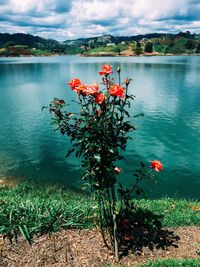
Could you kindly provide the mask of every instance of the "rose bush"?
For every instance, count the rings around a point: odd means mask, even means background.
[[[89,86],[84,83],[78,78],[71,79],[68,83],[72,90],[77,93],[80,109],[80,113],[73,113],[67,110],[67,106],[64,101],[56,98],[50,103],[50,111],[53,117],[54,123],[56,123],[61,133],[70,137],[72,145],[67,154],[68,157],[73,151],[77,157],[81,157],[82,161],[83,174],[82,178],[95,194],[97,200],[99,205],[99,223],[103,239],[107,246],[114,249],[116,258],[118,261],[119,253],[119,245],[123,242],[124,238],[122,232],[123,222],[127,220],[127,215],[134,206],[129,204],[133,193],[140,194],[142,191],[139,185],[142,179],[153,178],[154,175],[146,169],[145,165],[141,162],[141,168],[136,170],[135,174],[136,179],[135,184],[125,190],[121,184],[116,189],[117,181],[116,177],[121,173],[121,169],[115,163],[123,159],[122,151],[126,149],[127,141],[131,139],[128,133],[136,129],[130,120],[128,111],[135,96],[128,94],[128,89],[131,79],[127,78],[121,84],[120,67],[117,69],[118,77],[117,83],[111,76],[113,72],[112,68],[109,64],[105,64],[99,74],[102,77],[101,86],[96,82]],[[150,169],[157,171],[162,171],[162,164],[155,159],[151,164]],[[119,206],[117,201],[118,195],[121,202]]]

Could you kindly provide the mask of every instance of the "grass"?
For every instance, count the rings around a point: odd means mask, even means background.
[[[148,262],[144,264],[140,264],[132,266],[130,267],[199,267],[200,265],[200,258],[192,259],[176,259],[168,258],[170,259],[160,260],[152,261],[148,261]],[[105,267],[124,267],[126,266],[116,265],[108,265]]]
[[[94,215],[96,208],[94,201],[86,196],[57,186],[35,185],[27,183],[23,183],[14,188],[0,188],[0,234],[4,235],[12,241],[13,239],[17,239],[21,233],[30,244],[34,234],[43,234],[58,231],[62,228],[67,227],[77,228],[90,227],[94,224]]]
[[[93,198],[81,193],[74,192],[61,186],[51,185],[38,185],[24,182],[13,188],[0,188],[0,234],[4,235],[12,241],[13,239],[17,239],[19,235],[23,235],[26,240],[31,243],[32,239],[35,234],[44,234],[58,231],[63,228],[88,228],[95,225],[97,216],[97,205]],[[156,215],[160,216],[160,220],[164,228],[165,227],[173,227],[195,225],[200,227],[200,212],[192,209],[192,207],[200,207],[200,202],[163,198],[165,199],[153,200],[144,199],[136,201],[137,205],[144,211],[149,211]]]
[[[49,52],[44,50],[36,49],[33,48],[29,49],[31,54],[35,56],[48,55],[46,56],[51,55],[53,54]]]
[[[175,259],[160,260],[154,261],[150,261],[143,265],[137,265],[137,267],[199,267],[200,265],[200,258],[196,258],[198,259],[179,259],[181,260]]]
[[[193,225],[200,226],[200,211],[195,211],[195,207],[200,207],[200,202],[194,201],[190,201],[183,199],[178,200],[176,199],[168,198],[165,198],[156,200],[143,199],[139,201],[138,200],[138,204],[142,209],[151,211],[155,214],[164,216],[161,219],[162,223],[164,227],[171,227],[188,226]]]

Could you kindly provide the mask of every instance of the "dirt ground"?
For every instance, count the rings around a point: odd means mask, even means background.
[[[94,229],[90,230],[64,230],[59,233],[46,236],[35,237],[32,247],[29,246],[26,241],[21,239],[16,243],[10,244],[6,239],[5,243],[1,236],[0,238],[0,266],[3,267],[39,267],[43,266],[48,267],[100,267],[106,266],[110,263],[114,263],[114,256],[104,245],[98,229]],[[134,254],[129,245],[129,250],[121,252],[121,258],[119,266],[133,266],[139,263],[144,263],[149,260],[164,259],[171,257],[176,258],[195,258],[200,257],[196,251],[200,248],[200,228],[196,227],[187,227],[185,228],[180,228],[167,230],[168,236],[173,233],[173,242],[165,242],[163,246],[158,244],[155,246],[150,243],[145,244],[144,241],[138,256],[137,252],[134,248]],[[160,241],[165,238],[160,237]]]

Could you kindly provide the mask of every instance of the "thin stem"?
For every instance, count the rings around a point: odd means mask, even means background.
[[[103,222],[103,215],[101,211],[102,211],[102,208],[101,201],[103,201],[102,199],[98,199],[99,201],[98,200],[99,205],[100,217],[100,230],[103,241],[106,246],[110,251],[111,249],[106,240],[105,233],[104,235]]]
[[[118,97],[114,96],[113,106],[112,111],[112,120],[113,118],[115,107],[116,98]]]
[[[107,93],[109,93],[109,84],[108,75],[106,73],[105,77],[106,83],[105,82]]]
[[[125,95],[124,102],[125,104],[126,102],[128,91],[128,84],[126,83]]]
[[[127,96],[128,88],[128,84],[126,84],[125,95],[124,100],[122,100],[123,102],[122,101],[123,105],[123,110],[121,112],[121,119],[120,117],[121,124],[121,126],[124,119],[124,113],[125,115],[124,110],[126,104]]]
[[[111,189],[112,191],[111,190],[112,196],[112,201],[113,217],[113,229],[114,245],[115,259],[118,263],[119,259],[119,255],[118,238],[118,233],[117,220],[115,211],[116,201],[116,195],[114,185],[113,185]]]
[[[121,75],[120,74],[121,70],[119,66],[117,71],[118,73],[118,77],[119,87],[121,84]]]
[[[84,111],[84,109],[81,97],[80,98],[80,94],[78,94],[79,101],[81,105],[81,107]]]

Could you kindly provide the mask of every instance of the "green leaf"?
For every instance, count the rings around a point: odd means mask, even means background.
[[[83,190],[85,190],[92,187],[91,186],[89,183],[85,183],[83,184],[79,187]]]
[[[99,154],[95,154],[94,157],[95,161],[96,160],[99,164],[101,160],[101,156]]]
[[[27,228],[23,230],[23,229],[19,224],[19,229],[21,233],[24,238],[24,239],[28,241],[29,245],[31,245],[31,241]]]
[[[129,117],[130,116],[128,111],[124,110],[124,113]]]

